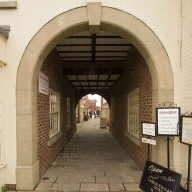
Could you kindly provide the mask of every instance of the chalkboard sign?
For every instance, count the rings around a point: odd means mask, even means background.
[[[153,162],[147,160],[145,166],[141,180],[140,185],[140,189],[141,189],[146,192],[168,192],[166,191],[173,192],[178,192],[180,184],[181,176],[181,174],[175,172],[164,167]]]

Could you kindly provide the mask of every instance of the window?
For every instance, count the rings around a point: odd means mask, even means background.
[[[76,110],[76,117],[80,116],[79,115],[78,111],[79,109],[79,105],[77,105]]]
[[[128,93],[128,132],[134,136],[138,138],[139,138],[139,88],[136,89]]]
[[[71,124],[71,109],[70,98],[67,98],[67,126],[68,128]]]
[[[114,122],[114,98],[111,98],[111,121]]]
[[[49,107],[50,123],[50,137],[54,136],[54,135],[60,131],[60,97],[59,93],[56,92],[50,89],[49,92]]]
[[[2,106],[2,66],[0,66],[0,165],[4,164],[3,163],[3,130],[2,126],[3,128],[2,123],[2,110],[1,112]]]

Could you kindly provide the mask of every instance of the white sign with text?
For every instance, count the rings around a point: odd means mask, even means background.
[[[181,142],[189,145],[192,145],[192,117],[190,116],[182,116],[182,125],[181,138]]]
[[[148,138],[142,138],[142,142],[147,143],[152,145],[156,145],[156,140],[146,139]]]
[[[47,76],[41,72],[39,72],[39,93],[46,94],[44,95],[49,95],[49,80],[48,76]]]
[[[178,127],[180,111],[180,108],[157,108],[157,125],[158,135],[163,135],[167,136],[171,135],[174,136],[178,135]]]
[[[155,138],[156,134],[156,127],[155,123],[142,123],[142,133],[143,135],[154,136]]]

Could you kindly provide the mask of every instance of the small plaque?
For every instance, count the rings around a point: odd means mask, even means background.
[[[147,143],[152,145],[156,145],[156,140],[146,139],[148,138],[142,138],[142,142]]]
[[[142,125],[142,134],[145,135],[150,136],[154,136],[155,138],[156,134],[156,127],[155,123],[145,122],[143,122]]]

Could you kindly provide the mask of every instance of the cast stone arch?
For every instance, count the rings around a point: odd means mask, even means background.
[[[79,32],[89,30],[89,26],[90,24],[88,16],[88,7],[79,7],[58,15],[41,28],[31,40],[25,50],[20,62],[17,74],[16,94],[17,104],[17,163],[16,178],[17,190],[33,190],[39,181],[39,165],[37,153],[38,148],[37,141],[37,81],[39,72],[45,59],[50,52],[62,39]],[[134,16],[120,10],[108,7],[101,7],[100,15],[96,15],[95,17],[100,18],[99,29],[102,30],[112,32],[123,37],[135,46],[145,59],[150,71],[153,83],[153,114],[156,105],[163,101],[173,101],[173,75],[170,62],[166,51],[154,32],[141,21]]]

